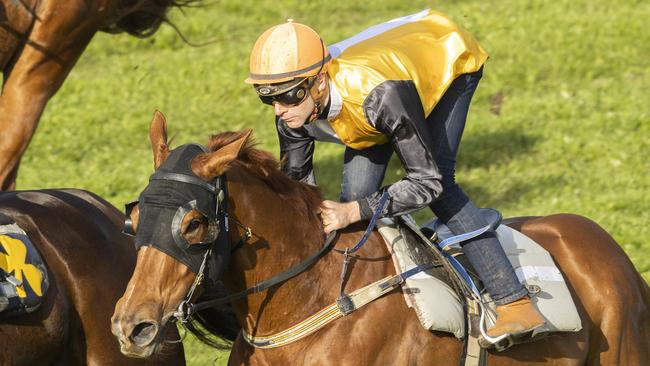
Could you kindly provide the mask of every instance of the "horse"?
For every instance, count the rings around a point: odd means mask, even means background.
[[[169,8],[187,6],[200,2],[200,0],[71,0],[62,2],[54,0],[0,0],[0,68],[3,72],[3,85],[0,97],[0,130],[2,134],[0,141],[0,190],[14,190],[20,160],[36,130],[40,118],[48,101],[56,92],[96,32],[101,31],[112,33],[126,32],[139,37],[145,37],[154,33],[163,21],[167,21],[165,14]]]
[[[48,271],[49,286],[39,307],[33,312],[0,320],[0,365],[185,365],[184,354],[181,342],[172,343],[180,338],[177,329],[169,328],[165,333],[159,356],[150,360],[128,358],[121,353],[119,345],[110,334],[110,317],[115,303],[124,290],[135,265],[135,252],[132,240],[122,233],[123,215],[114,207],[99,197],[87,191],[72,189],[51,189],[4,192],[0,194],[0,212],[13,220],[25,231],[40,254]]]
[[[276,160],[268,153],[255,149],[249,140],[250,130],[213,135],[205,150],[194,145],[185,145],[169,150],[165,117],[156,112],[151,123],[150,134],[156,170],[134,209],[129,215],[140,243],[135,270],[124,294],[116,305],[112,321],[113,332],[131,355],[149,356],[161,336],[155,333],[175,318],[184,321],[192,306],[204,304],[200,290],[207,277],[219,274],[219,270],[207,272],[198,263],[228,260],[221,278],[229,292],[247,296],[229,296],[241,329],[233,344],[228,365],[458,365],[462,358],[464,342],[446,333],[424,330],[414,312],[406,306],[401,290],[396,289],[358,310],[336,320],[305,337],[279,347],[252,346],[251,337],[266,337],[284,331],[324,309],[339,297],[344,249],[355,246],[363,234],[364,225],[356,224],[338,232],[333,248],[281,282],[269,280],[305,263],[322,249],[326,243],[318,213],[322,198],[315,187],[291,180],[278,169]],[[582,322],[581,331],[554,333],[538,341],[517,345],[501,352],[487,350],[487,364],[492,365],[510,365],[548,362],[557,365],[642,365],[650,363],[650,289],[616,241],[595,222],[576,214],[555,214],[546,216],[510,218],[505,223],[535,240],[551,253],[566,280]],[[346,292],[359,288],[396,273],[390,255],[380,235],[374,230],[365,245],[350,260],[345,281]],[[220,251],[221,256],[207,255],[209,250]],[[214,327],[219,327],[218,319],[208,319]],[[156,236],[150,230],[163,227]]]

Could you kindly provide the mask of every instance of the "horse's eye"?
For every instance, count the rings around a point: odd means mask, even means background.
[[[190,233],[195,231],[199,229],[203,223],[204,221],[204,219],[198,218],[193,218],[189,223],[187,227],[187,232]]]

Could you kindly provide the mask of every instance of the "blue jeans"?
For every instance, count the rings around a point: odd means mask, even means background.
[[[426,120],[426,126],[418,126],[421,136],[434,156],[442,177],[443,193],[429,205],[434,214],[455,234],[460,234],[487,226],[486,220],[479,214],[478,209],[455,181],[456,157],[464,129],[471,99],[482,75],[482,69],[477,72],[459,76],[451,85]],[[520,283],[493,230],[463,243],[463,251],[481,279],[490,295],[497,305],[507,304],[528,294],[526,288]],[[344,163],[341,201],[350,201],[360,199],[377,191],[382,183],[388,163],[393,152],[391,144],[384,144],[361,150],[346,148],[344,156]]]

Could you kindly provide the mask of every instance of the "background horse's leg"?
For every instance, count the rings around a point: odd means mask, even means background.
[[[47,101],[58,89],[96,31],[99,23],[99,17],[94,7],[99,5],[79,0],[62,2],[43,1],[37,10],[37,18],[25,46],[13,63],[7,66],[11,71],[5,74],[5,80],[0,100],[0,132],[3,136],[0,140],[0,190],[9,190],[14,188],[16,174],[21,157],[28,145],[35,131]]]

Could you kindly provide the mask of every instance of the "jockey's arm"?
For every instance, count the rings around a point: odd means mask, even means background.
[[[358,201],[361,212],[361,219],[365,220],[370,219],[378,204],[384,189],[389,193],[389,199],[383,214],[391,216],[405,214],[421,208],[427,205],[442,193],[441,176],[435,161],[428,147],[431,142],[427,141],[428,130],[435,127],[427,125],[418,93],[412,81],[388,81],[375,88],[366,99],[364,103],[365,114],[368,118],[370,123],[379,131],[387,135],[406,172],[405,177],[373,194]]]
[[[289,128],[282,119],[276,117],[276,127],[279,139],[280,148],[281,170],[290,177],[295,180],[314,185],[316,184],[313,169],[314,138],[310,136],[304,127],[296,129]]]

